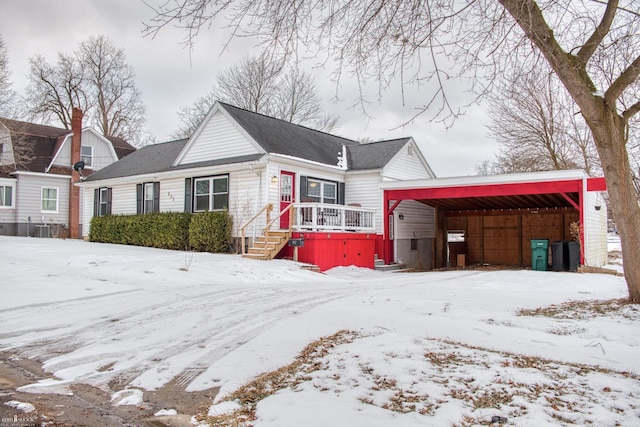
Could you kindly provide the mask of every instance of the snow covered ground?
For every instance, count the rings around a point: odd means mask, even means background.
[[[323,275],[306,271],[290,260],[256,261],[233,255],[194,254],[137,247],[100,244],[69,240],[0,237],[0,348],[45,361],[44,368],[58,378],[24,386],[21,391],[67,393],[71,382],[82,382],[107,389],[109,384],[122,384],[128,391],[114,390],[114,404],[136,403],[139,390],[154,390],[177,378],[190,391],[221,387],[217,402],[259,374],[289,364],[308,343],[341,330],[353,331],[353,339],[333,347],[320,362],[321,369],[305,373],[296,386],[283,389],[258,403],[255,426],[341,426],[486,425],[491,418],[512,425],[640,425],[640,384],[637,365],[640,348],[640,306],[628,305],[607,315],[541,316],[517,316],[517,309],[544,307],[569,301],[620,299],[628,295],[622,276],[561,272],[468,270],[420,273],[387,273],[355,268],[336,268]]]

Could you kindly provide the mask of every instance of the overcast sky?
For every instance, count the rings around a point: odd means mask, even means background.
[[[167,141],[178,125],[177,110],[209,91],[217,73],[244,56],[253,53],[253,42],[246,40],[235,42],[224,52],[223,46],[227,40],[225,33],[216,29],[204,30],[196,41],[195,47],[191,52],[180,44],[186,34],[183,30],[167,27],[154,38],[142,37],[143,22],[148,22],[154,13],[140,0],[1,0],[0,33],[7,48],[14,90],[22,95],[27,84],[28,59],[38,52],[52,63],[59,52],[72,53],[80,43],[91,36],[106,35],[116,46],[124,49],[128,62],[136,71],[138,88],[143,92],[143,100],[147,108],[147,127],[158,143]],[[329,79],[330,69],[314,69],[314,75],[327,111],[340,116],[341,125],[334,133],[354,139],[367,137],[374,140],[411,136],[416,140],[433,170],[438,177],[475,175],[475,166],[484,160],[492,159],[497,150],[496,144],[487,137],[484,113],[480,107],[473,107],[448,130],[442,124],[429,122],[427,116],[418,117],[413,124],[397,128],[415,114],[415,107],[425,102],[428,92],[406,87],[404,106],[399,86],[384,92],[381,101],[373,103],[368,110],[374,119],[367,118],[361,111],[352,108],[356,94],[355,84],[347,79],[342,79],[338,93],[341,101],[332,101],[336,92],[336,84]],[[458,93],[450,93],[454,101],[462,98],[466,88],[461,86]],[[377,86],[370,85],[375,98]]]

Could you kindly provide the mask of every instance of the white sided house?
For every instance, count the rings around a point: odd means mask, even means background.
[[[414,140],[406,138],[364,144],[217,102],[191,138],[143,147],[125,158],[91,175],[79,185],[85,190],[84,217],[118,214],[142,214],[150,212],[194,212],[228,210],[234,219],[233,235],[250,256],[271,258],[279,254],[318,265],[322,271],[341,264],[373,267],[375,257],[385,258],[382,182],[436,178]],[[407,199],[402,206],[411,222],[411,232],[400,229],[398,234],[416,242],[423,250],[420,257],[406,255],[418,269],[431,269],[435,234],[435,210],[430,206]],[[83,223],[83,236],[89,235],[89,220]]]

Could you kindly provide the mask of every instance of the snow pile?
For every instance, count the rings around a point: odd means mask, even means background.
[[[111,402],[113,406],[138,405],[143,402],[143,391],[138,389],[124,389],[113,394],[111,398]]]
[[[163,416],[173,416],[177,415],[177,411],[174,409],[163,409],[154,413],[154,416],[158,417]]]
[[[34,412],[35,410],[35,406],[29,403],[22,402],[13,400],[3,403],[7,406],[12,407],[20,411],[27,413]]]

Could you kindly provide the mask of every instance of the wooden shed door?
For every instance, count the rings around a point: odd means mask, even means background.
[[[295,181],[295,172],[280,171],[280,212],[281,212],[294,202],[295,187],[294,189]],[[280,229],[289,229],[290,214],[288,213],[280,217]]]

